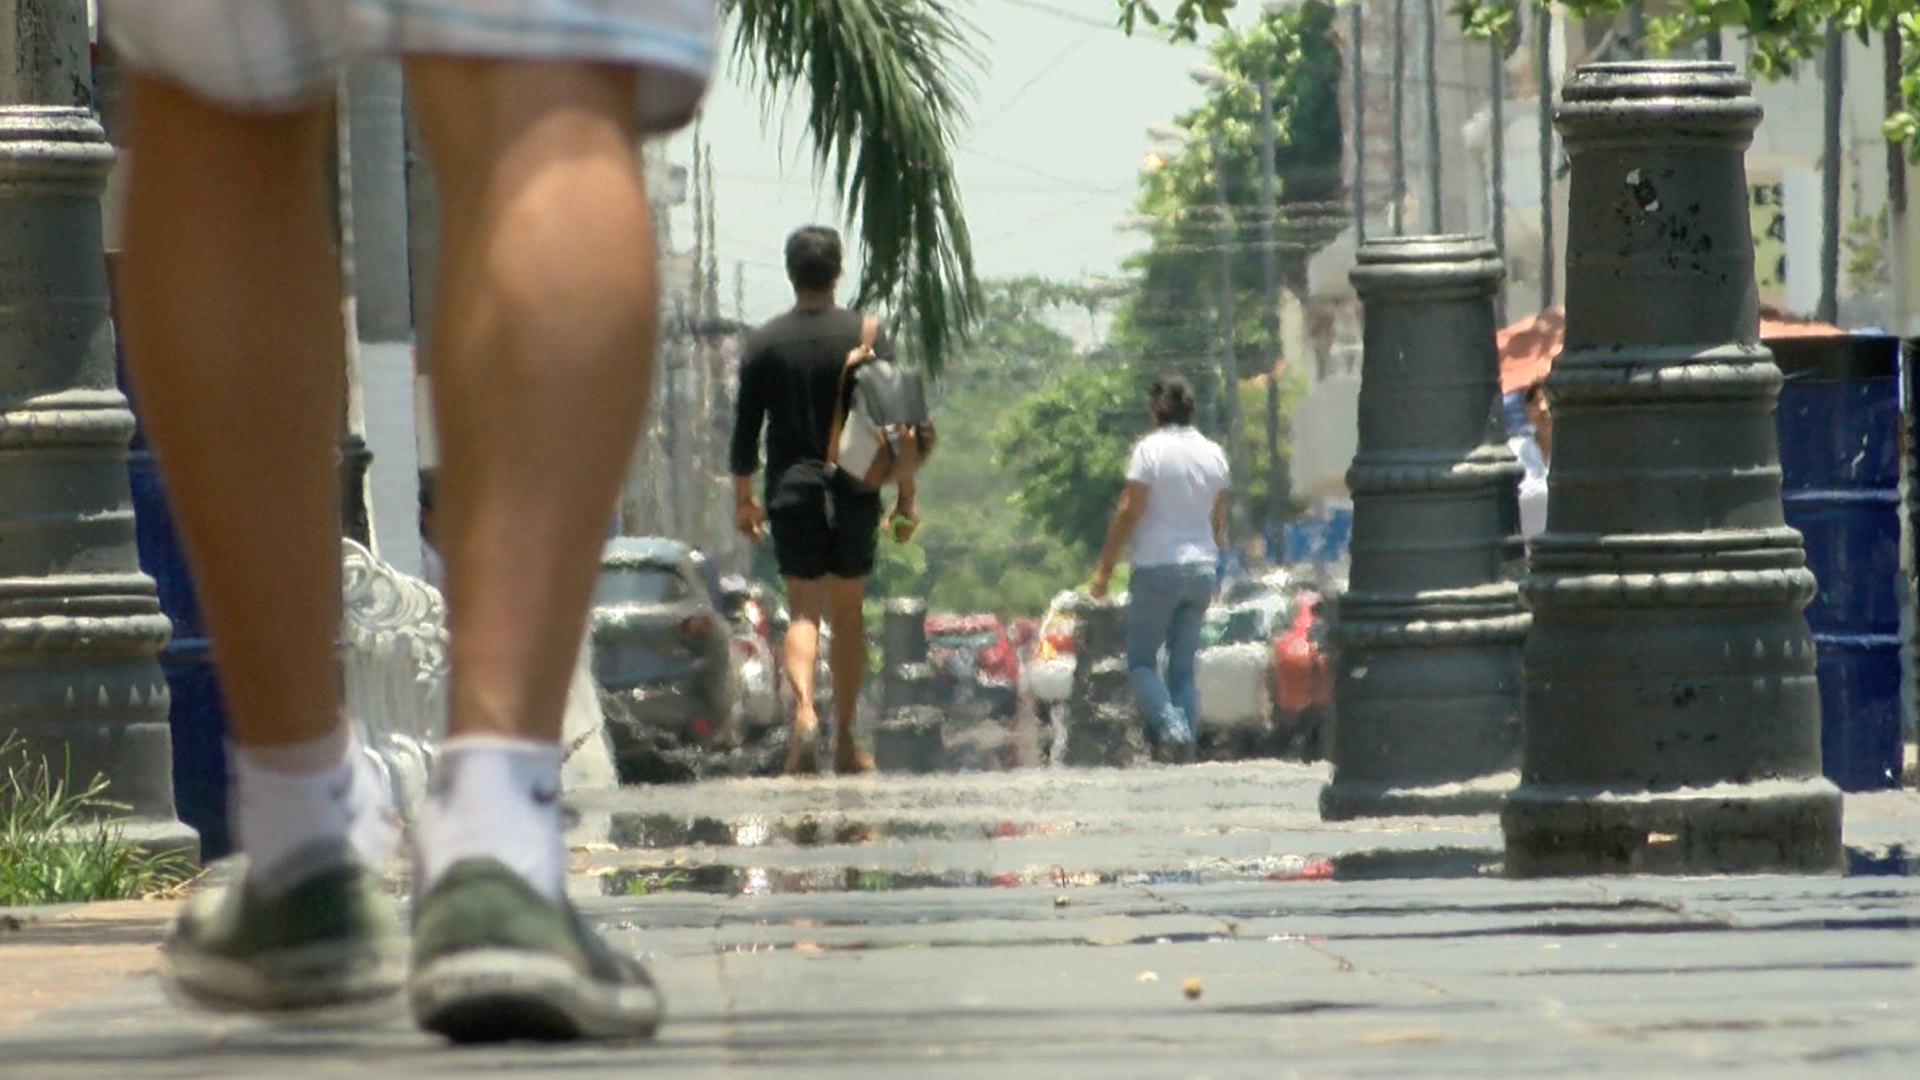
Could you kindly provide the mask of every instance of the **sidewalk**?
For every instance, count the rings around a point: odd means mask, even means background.
[[[1920,877],[1507,880],[1486,873],[1498,861],[1498,823],[1487,817],[1321,825],[1310,809],[1324,770],[1253,763],[1176,769],[717,783],[616,793],[581,804],[572,890],[619,945],[644,955],[669,997],[669,1022],[654,1045],[448,1050],[394,1018],[374,1026],[289,1028],[175,1011],[149,972],[169,905],[104,905],[35,915],[0,935],[0,1076],[556,1075],[644,1068],[651,1075],[1168,1077],[1597,1074],[1671,1076],[1738,1067],[1744,1075],[1905,1075],[1920,1058]],[[1860,870],[1907,869],[1920,845],[1920,795],[1907,791],[1848,799],[1848,838]],[[1334,880],[1309,876],[1314,854],[1332,861]],[[1354,880],[1377,871],[1437,876]]]

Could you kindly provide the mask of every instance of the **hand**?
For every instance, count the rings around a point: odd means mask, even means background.
[[[920,518],[913,500],[898,500],[882,521],[882,529],[890,534],[896,542],[903,543],[912,538],[920,523]]]
[[[1105,568],[1096,568],[1089,584],[1089,592],[1093,599],[1105,599],[1108,593],[1111,571]]]
[[[752,542],[757,543],[763,539],[763,512],[758,500],[750,498],[736,504],[735,522],[737,531]]]

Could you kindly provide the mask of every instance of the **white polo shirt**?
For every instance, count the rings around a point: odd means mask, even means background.
[[[1189,425],[1164,425],[1140,440],[1132,450],[1125,479],[1148,486],[1147,504],[1131,538],[1133,567],[1145,567],[1197,563],[1213,564],[1219,555],[1210,520],[1214,502],[1230,484],[1229,465],[1220,447]]]

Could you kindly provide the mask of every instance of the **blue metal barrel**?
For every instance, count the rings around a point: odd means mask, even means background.
[[[1818,581],[1818,593],[1805,612],[1818,651],[1817,674],[1822,710],[1823,773],[1846,791],[1896,788],[1900,774],[1902,704],[1900,438],[1902,341],[1880,334],[1768,339],[1767,343],[1786,378],[1776,412],[1787,523],[1803,534],[1808,564]]]
[[[129,455],[129,472],[136,519],[136,540],[142,569],[156,581],[162,610],[173,623],[173,632],[159,659],[171,693],[169,722],[172,738],[175,803],[181,819],[199,832],[203,860],[222,858],[233,851],[227,812],[226,712],[183,551],[167,507],[164,488],[151,453],[137,434]]]
[[[159,659],[172,696],[169,712],[175,806],[180,819],[200,833],[202,861],[224,857],[234,850],[228,817],[228,779],[225,747],[226,709],[218,684],[209,643],[185,555],[173,523],[162,480],[147,442],[122,361],[117,355],[117,378],[136,415],[136,428],[128,451],[129,471],[138,555],[142,570],[155,580],[160,606],[172,624],[172,634]],[[110,276],[114,272],[115,255],[108,254]]]

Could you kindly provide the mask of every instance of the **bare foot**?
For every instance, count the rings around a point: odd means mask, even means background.
[[[837,775],[853,775],[873,772],[876,766],[871,756],[860,749],[851,738],[836,738],[834,748],[834,768]]]
[[[789,750],[782,770],[787,775],[816,774],[820,771],[818,718],[811,709],[796,711],[789,736]]]

